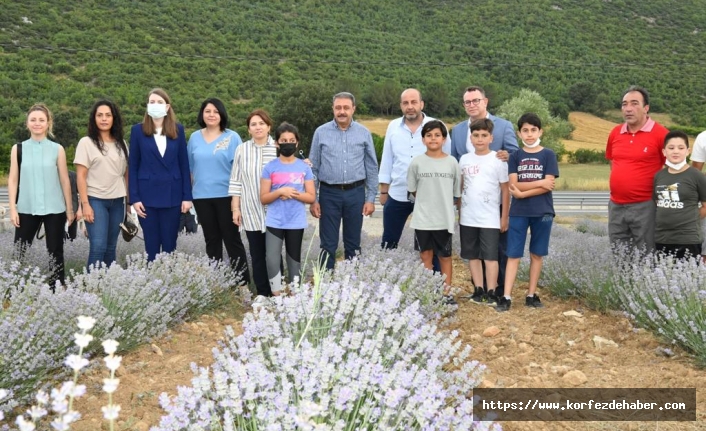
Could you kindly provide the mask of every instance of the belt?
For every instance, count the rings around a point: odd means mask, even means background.
[[[343,190],[348,190],[356,188],[365,184],[365,180],[360,180],[355,182],[346,184],[331,184],[320,181],[321,185],[326,187],[338,189]]]

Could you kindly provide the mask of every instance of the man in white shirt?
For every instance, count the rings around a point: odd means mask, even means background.
[[[698,135],[694,142],[693,149],[691,153],[691,165],[701,171],[706,160],[706,130]],[[702,229],[702,258],[705,264],[706,262],[706,219],[702,219],[701,225]]]
[[[386,132],[379,174],[380,192],[380,202],[383,206],[383,224],[382,247],[390,249],[397,247],[406,222],[414,207],[414,203],[409,201],[407,195],[407,172],[411,161],[415,157],[426,152],[426,148],[422,141],[421,131],[423,125],[435,119],[423,113],[424,104],[420,91],[412,87],[403,91],[400,97],[400,106],[403,116],[390,122]],[[443,148],[444,153],[450,154],[450,141],[448,138]]]

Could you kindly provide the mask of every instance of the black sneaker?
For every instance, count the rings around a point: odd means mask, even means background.
[[[486,299],[486,296],[483,288],[481,287],[475,287],[474,293],[470,296],[470,300],[475,303],[484,303]]]
[[[491,306],[492,307],[496,307],[498,303],[498,298],[495,294],[495,290],[490,290],[486,295],[486,300],[485,305]]]
[[[530,307],[538,308],[542,308],[543,306],[538,295],[534,294],[532,297],[528,296],[526,298],[525,306]]]
[[[501,312],[503,312],[508,311],[511,307],[511,299],[507,299],[507,298],[503,296],[498,299],[498,300],[496,308],[496,311]]]

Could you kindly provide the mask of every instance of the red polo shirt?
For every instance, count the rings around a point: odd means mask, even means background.
[[[618,204],[628,204],[644,202],[652,199],[653,193],[653,182],[655,174],[664,166],[666,160],[662,151],[665,137],[669,130],[648,117],[648,120],[639,131],[633,133],[628,131],[627,124],[618,125],[611,132],[608,139],[606,150],[606,158],[612,161],[612,167],[610,177],[610,200]]]

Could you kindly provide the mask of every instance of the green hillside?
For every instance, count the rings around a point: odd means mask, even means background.
[[[106,96],[120,103],[129,123],[140,121],[148,89],[161,85],[171,94],[177,114],[187,128],[193,128],[200,101],[211,95],[225,99],[236,126],[240,126],[248,110],[262,106],[294,122],[310,114],[316,105],[330,106],[331,91],[346,89],[360,97],[359,113],[391,113],[400,89],[409,85],[423,88],[430,113],[446,117],[461,116],[460,93],[463,87],[477,82],[490,90],[491,109],[523,88],[535,89],[551,102],[554,112],[565,115],[572,109],[599,111],[617,106],[622,90],[634,82],[645,86],[653,93],[652,110],[670,112],[678,123],[706,127],[706,82],[703,78],[706,12],[702,1],[632,0],[414,0],[381,1],[309,0],[231,1],[141,0],[40,0],[24,1],[2,0],[0,19],[0,170],[6,170],[10,145],[22,136],[23,112],[35,101],[45,101],[59,116],[65,127],[83,136],[88,108],[96,98]],[[306,91],[294,100],[288,93]]]

